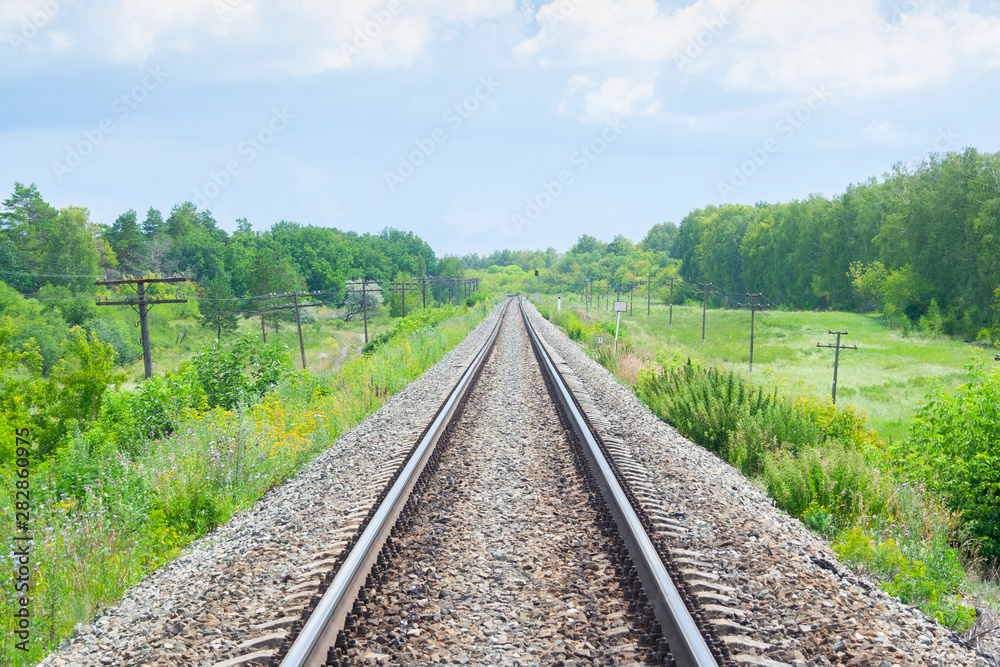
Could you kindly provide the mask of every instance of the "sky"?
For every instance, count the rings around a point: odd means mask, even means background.
[[[390,226],[415,232],[441,254],[489,253],[499,248],[567,250],[582,233],[609,240],[619,233],[639,241],[653,224],[681,220],[690,210],[711,204],[771,202],[841,194],[850,184],[880,177],[898,163],[914,165],[934,151],[1000,150],[1000,3],[921,0],[712,0],[657,2],[653,0],[346,0],[0,0],[0,195],[12,193],[14,182],[36,183],[43,197],[57,207],[85,206],[95,222],[110,224],[127,209],[162,209],[192,200],[231,232],[242,217],[260,231],[281,220],[369,233]]]

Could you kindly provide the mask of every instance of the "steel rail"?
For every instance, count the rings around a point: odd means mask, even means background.
[[[628,550],[663,633],[679,667],[718,667],[718,663],[691,615],[635,510],[583,414],[579,404],[547,353],[529,319],[522,301],[520,308],[525,325],[542,368],[573,429],[577,433],[593,472]]]
[[[493,347],[510,302],[507,301],[488,339],[454,388],[414,450],[394,483],[303,627],[281,662],[281,667],[320,667],[326,662],[327,650],[333,646],[357,595],[393,526],[434,449]]]

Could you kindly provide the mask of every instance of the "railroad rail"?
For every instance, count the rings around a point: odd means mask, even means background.
[[[591,501],[599,513],[604,531],[615,536],[619,572],[635,628],[639,632],[650,663],[686,667],[716,667],[732,665],[728,651],[697,609],[698,604],[683,583],[673,583],[677,572],[664,543],[651,536],[653,526],[607,447],[591,424],[586,411],[531,324],[522,304],[519,310],[548,389],[567,428],[574,433],[591,493]],[[291,630],[292,643],[285,642],[271,661],[272,667],[345,667],[348,663],[349,636],[367,599],[367,592],[379,582],[394,552],[393,540],[412,522],[419,495],[437,466],[441,450],[437,446],[477,380],[491,354],[512,302],[508,300],[489,336],[379,498],[319,588],[320,595]]]

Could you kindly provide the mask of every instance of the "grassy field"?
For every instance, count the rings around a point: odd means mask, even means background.
[[[816,343],[833,344],[836,338],[826,332],[830,330],[850,331],[841,344],[858,345],[858,350],[841,351],[837,395],[838,403],[851,403],[867,413],[872,425],[883,437],[897,439],[906,436],[909,421],[925,397],[927,385],[936,377],[948,388],[955,388],[966,380],[965,368],[974,357],[993,365],[994,349],[915,333],[905,336],[898,330],[890,330],[875,316],[838,312],[806,312],[758,311],[755,318],[754,380],[775,384],[785,391],[830,396],[835,351],[816,347]],[[750,321],[750,310],[708,310],[705,345],[701,341],[702,311],[701,306],[673,306],[673,328],[668,327],[668,307],[653,305],[649,320],[646,316],[646,302],[636,299],[634,314],[621,316],[624,333],[642,356],[652,361],[657,354],[677,354],[715,366],[748,372]],[[603,301],[599,311],[591,307],[589,316],[614,323],[614,313],[605,311]],[[571,294],[562,304],[584,314],[579,296]],[[542,295],[542,302],[554,306],[554,297]]]

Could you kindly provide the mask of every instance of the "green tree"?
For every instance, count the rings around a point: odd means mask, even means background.
[[[678,233],[678,228],[676,224],[672,222],[666,222],[655,225],[648,231],[646,236],[639,244],[640,249],[649,252],[670,252]]]
[[[103,236],[116,255],[120,268],[125,272],[135,274],[141,274],[146,257],[146,239],[138,224],[136,210],[130,209],[118,217],[113,225]]]
[[[160,211],[150,206],[142,226],[142,231],[147,240],[152,240],[165,231],[165,225]]]
[[[217,330],[217,339],[221,340],[223,333],[233,333],[238,327],[238,301],[235,296],[230,285],[228,276],[224,273],[218,275],[212,280],[207,289],[201,289],[202,294],[199,300],[199,312],[198,321],[203,327]]]
[[[52,276],[46,279],[55,284],[67,285],[76,293],[83,292],[93,293],[93,282],[99,275],[99,254],[97,242],[94,238],[87,209],[79,207],[72,206],[62,209],[50,224],[51,232],[39,249],[39,260]]]

